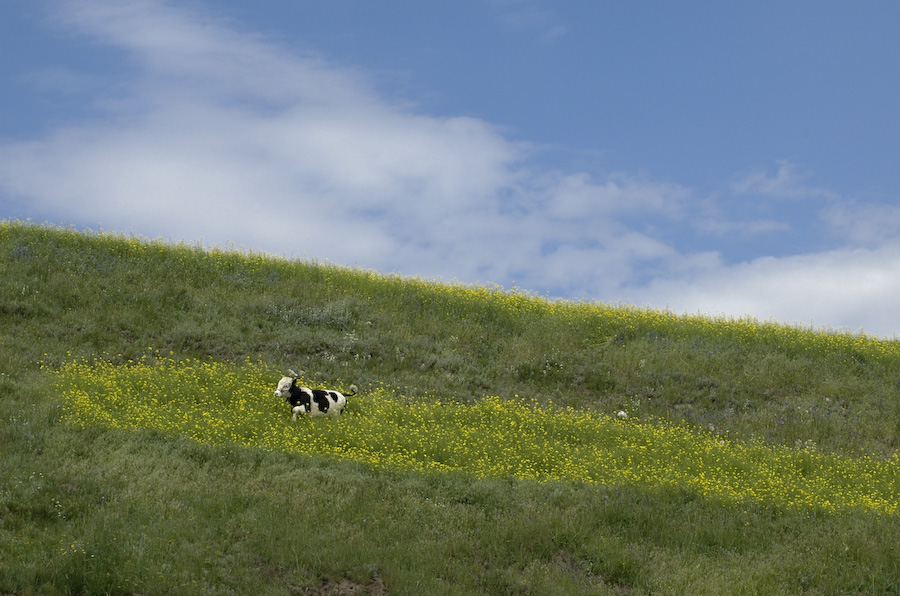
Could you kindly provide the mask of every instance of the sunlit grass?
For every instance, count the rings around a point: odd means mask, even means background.
[[[326,262],[302,263],[234,246],[205,247],[200,244],[176,243],[111,232],[93,232],[33,225],[17,221],[2,220],[0,224],[0,236],[27,232],[51,248],[55,244],[81,245],[83,262],[52,262],[52,253],[45,264],[101,273],[114,269],[118,257],[164,266],[172,283],[182,282],[207,283],[241,289],[276,285],[302,269],[312,268],[304,272],[326,287],[384,299],[400,299],[412,311],[439,311],[450,320],[460,315],[470,317],[479,313],[483,321],[502,321],[522,325],[538,319],[552,319],[558,324],[575,329],[586,335],[621,341],[651,333],[671,339],[702,337],[709,341],[725,340],[752,345],[762,344],[792,354],[847,355],[862,361],[888,362],[900,365],[900,341],[872,336],[862,331],[822,329],[773,321],[761,321],[750,315],[736,317],[680,313],[625,304],[613,304],[587,300],[575,301],[547,298],[519,288],[506,289],[497,285],[467,284],[382,273],[367,269],[346,267]],[[15,249],[15,258],[32,260],[39,250],[20,243]],[[105,250],[89,257],[98,245]],[[71,258],[66,250],[56,259]]]
[[[895,593],[900,530],[897,499],[900,343],[855,333],[737,318],[679,314],[624,305],[553,300],[516,289],[433,281],[263,255],[234,247],[219,248],[0,221],[0,592],[20,594],[304,594],[349,578],[361,592],[376,577],[390,593],[481,594],[698,594]],[[290,366],[314,386],[363,388],[341,419],[292,422],[285,404],[272,396],[276,381]]]
[[[900,492],[900,459],[854,458],[732,440],[670,424],[623,421],[601,413],[544,405],[522,396],[508,401],[489,396],[472,405],[444,403],[415,396],[401,396],[392,388],[378,385],[351,399],[347,412],[341,419],[292,422],[285,405],[271,394],[279,373],[252,360],[238,365],[154,356],[118,366],[106,360],[73,361],[54,373],[56,389],[65,397],[65,417],[70,423],[86,427],[96,425],[119,429],[151,429],[214,445],[230,444],[297,454],[347,459],[378,468],[422,472],[461,472],[479,478],[507,478],[648,487],[678,487],[708,498],[734,504],[758,502],[784,508],[835,513],[851,508],[887,514],[896,514]]]

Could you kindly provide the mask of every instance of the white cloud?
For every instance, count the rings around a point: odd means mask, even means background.
[[[750,238],[773,233],[791,231],[791,226],[785,222],[775,219],[758,219],[739,221],[724,216],[719,218],[706,218],[696,222],[696,228],[704,233],[723,238]]]
[[[236,30],[202,12],[153,1],[75,0],[59,3],[58,23],[131,57],[135,68],[93,101],[104,109],[101,115],[28,142],[0,142],[0,201],[29,201],[31,213],[52,214],[56,221],[210,244],[228,244],[405,274],[522,287],[559,296],[669,305],[676,310],[753,315],[781,320],[864,327],[871,332],[893,334],[891,297],[897,295],[900,253],[894,243],[877,242],[861,248],[728,265],[716,249],[684,248],[697,232],[719,239],[791,230],[776,212],[741,222],[713,197],[698,198],[689,187],[622,174],[606,175],[548,170],[535,163],[540,149],[511,139],[486,121],[465,117],[436,118],[380,97],[362,74]],[[826,200],[826,219],[847,220],[828,191],[811,186],[790,162],[781,162],[774,177],[757,172],[734,184],[735,195]],[[898,212],[882,209],[868,218],[850,218],[845,237],[863,236],[876,219],[895,221]],[[877,230],[883,239],[890,237],[884,225]]]
[[[833,232],[842,236],[855,245],[873,247],[900,238],[900,206],[884,204],[864,204],[854,201],[845,201],[839,204],[832,205],[823,211],[822,218]]]
[[[560,22],[553,12],[542,7],[533,0],[488,0],[500,13],[500,20],[506,26],[518,31],[537,33],[539,43],[547,45],[566,35],[568,28]]]
[[[842,328],[854,332],[862,330],[870,334],[893,337],[900,333],[900,321],[896,316],[897,297],[900,293],[900,243],[890,243],[875,249],[854,248],[781,258],[764,257],[734,266],[718,265],[679,279],[658,280],[638,292],[644,303],[678,312],[719,314],[738,317],[748,315],[790,324],[811,325],[817,328]]]
[[[151,2],[94,2],[63,3],[60,19],[105,44],[120,46],[135,56],[138,66],[123,95],[107,98],[109,118],[58,131],[43,140],[0,147],[2,183],[10,193],[27,198],[43,212],[145,232],[208,238],[212,242],[231,240],[253,244],[263,237],[272,251],[323,256],[342,261],[365,260],[373,266],[386,266],[399,246],[394,236],[406,225],[425,227],[479,204],[498,187],[516,180],[508,165],[521,157],[522,148],[502,137],[488,123],[468,118],[429,118],[381,101],[357,74],[328,66],[319,59],[293,55],[267,42],[206,23],[204,16]],[[340,244],[325,242],[329,236],[345,238]]]
[[[106,101],[108,117],[56,132],[43,139],[0,147],[0,172],[6,190],[63,219],[102,223],[107,228],[135,230],[140,233],[261,247],[272,252],[310,256],[385,270],[478,281],[506,280],[516,271],[535,286],[557,279],[561,290],[583,291],[592,272],[615,268],[613,279],[626,279],[633,270],[627,259],[673,258],[673,251],[614,222],[619,213],[675,212],[686,191],[671,185],[631,180],[624,176],[597,183],[585,174],[552,174],[528,169],[531,147],[506,138],[490,124],[470,117],[434,118],[381,99],[359,74],[223,26],[206,15],[147,0],[125,4],[108,0],[62,2],[58,21],[103,44],[121,48],[135,60],[133,75]],[[584,274],[573,280],[559,274],[557,264],[567,254],[576,255]]]
[[[839,198],[837,194],[825,189],[805,185],[804,181],[810,175],[798,171],[797,166],[788,160],[780,160],[778,164],[778,170],[774,176],[769,176],[764,172],[758,171],[747,175],[733,184],[733,192],[738,195],[759,195],[764,197],[787,198],[811,198],[834,199]]]
[[[587,215],[615,216],[629,214],[645,214],[649,216],[664,215],[668,217],[676,217],[683,212],[683,202],[691,195],[688,190],[673,184],[659,183],[637,180],[621,175],[615,176],[601,183],[595,182],[587,173],[577,173],[554,178],[550,183],[547,209],[549,214],[555,217],[581,220]]]

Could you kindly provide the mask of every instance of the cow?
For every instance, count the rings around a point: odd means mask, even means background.
[[[290,406],[294,422],[298,419],[299,415],[304,414],[311,418],[324,415],[339,416],[346,406],[348,396],[354,396],[357,392],[356,385],[351,385],[349,391],[345,393],[336,390],[312,389],[300,385],[297,378],[288,376],[281,379],[274,393],[275,397],[283,397]]]

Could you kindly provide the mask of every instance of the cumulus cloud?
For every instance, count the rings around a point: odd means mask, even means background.
[[[59,3],[58,22],[103,45],[125,52],[135,64],[131,76],[110,96],[97,99],[106,106],[105,116],[28,143],[8,144],[0,148],[0,169],[7,194],[28,199],[44,213],[143,233],[260,246],[272,252],[308,256],[381,269],[474,281],[507,280],[512,276],[536,286],[555,278],[561,290],[587,291],[592,271],[602,273],[616,263],[614,279],[628,279],[628,254],[640,259],[673,258],[672,250],[609,221],[621,213],[665,214],[676,211],[686,192],[673,185],[642,182],[624,177],[596,183],[589,175],[530,171],[531,146],[508,138],[486,121],[465,117],[436,118],[382,99],[360,74],[224,26],[208,15],[148,0],[127,3],[89,0]],[[582,273],[569,282],[554,265],[570,254]]]
[[[656,280],[639,291],[647,304],[677,312],[717,314],[731,316],[749,315],[765,320],[771,319],[777,322],[866,333],[894,338],[900,330],[896,317],[896,298],[900,289],[900,243],[894,242],[875,248],[848,248],[781,258],[764,257],[729,267],[718,265],[678,279]]]
[[[508,165],[519,157],[522,149],[498,135],[487,123],[467,118],[429,118],[383,102],[356,73],[330,67],[317,58],[294,55],[265,41],[207,23],[206,16],[151,2],[95,2],[63,3],[59,19],[101,43],[126,50],[137,66],[123,93],[101,99],[109,106],[106,117],[55,133],[35,142],[5,145],[1,150],[4,187],[13,194],[30,200],[44,212],[89,221],[156,232],[251,242],[268,236],[269,249],[351,260],[379,245],[382,258],[398,248],[395,236],[404,223],[428,226],[427,216],[456,215],[516,178]],[[348,238],[343,248],[316,239],[330,236]],[[379,216],[373,222],[360,215]]]

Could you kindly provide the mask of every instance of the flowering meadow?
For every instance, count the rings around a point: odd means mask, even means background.
[[[517,289],[435,281],[225,249],[18,222],[0,223],[0,594],[161,594],[184,595],[378,593],[403,594],[637,594],[896,594],[900,569],[900,342],[847,331],[590,302],[555,300]],[[311,387],[360,388],[342,417],[292,420],[288,406],[272,392],[289,366]]]
[[[460,472],[481,478],[492,477],[647,487],[679,487],[706,497],[730,503],[759,502],[782,508],[836,512],[854,508],[885,514],[896,514],[900,497],[900,459],[855,458],[730,440],[726,437],[663,423],[643,424],[593,412],[543,405],[523,397],[507,400],[489,396],[471,405],[439,402],[416,396],[405,396],[386,386],[374,386],[351,398],[346,414],[338,419],[303,419],[293,424],[286,405],[271,394],[279,374],[269,367],[248,361],[241,365],[157,357],[117,366],[106,360],[80,361],[65,365],[54,375],[56,387],[65,398],[66,420],[80,426],[98,425],[119,429],[151,429],[214,445],[230,444],[302,455],[348,459],[380,469],[397,469],[421,472]]]

